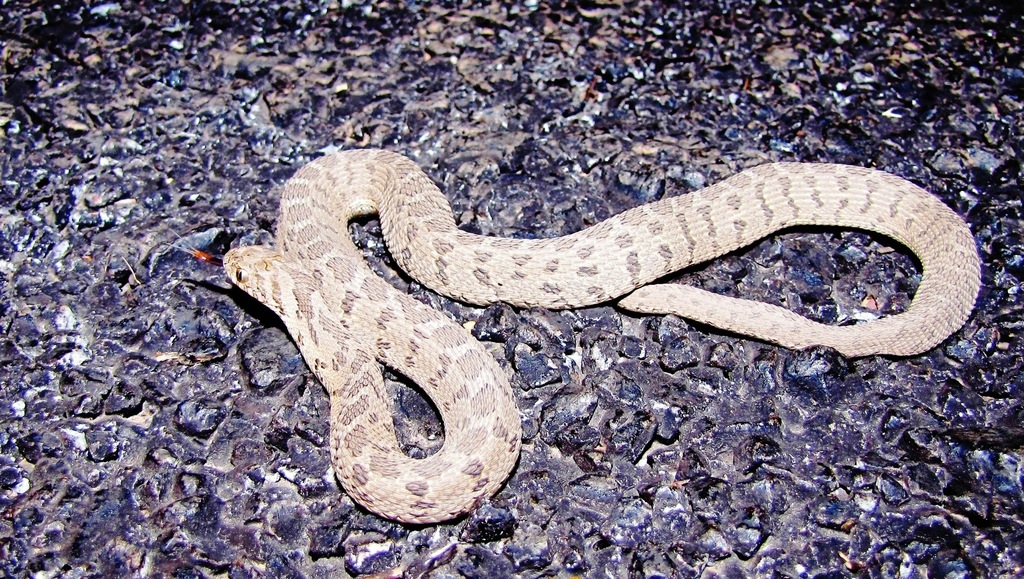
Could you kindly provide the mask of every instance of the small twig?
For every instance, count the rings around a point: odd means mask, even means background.
[[[122,256],[121,258],[130,272],[130,276],[127,285],[129,290],[133,286],[141,286],[142,284],[141,280],[138,278],[136,273],[134,269],[126,258]]]

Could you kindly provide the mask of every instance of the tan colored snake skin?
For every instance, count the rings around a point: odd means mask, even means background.
[[[553,239],[527,240],[482,237],[457,230],[448,201],[414,162],[402,156],[377,149],[330,154],[302,168],[283,188],[276,250],[260,246],[232,249],[223,260],[231,281],[279,313],[315,374],[328,390],[331,402],[331,451],[335,472],[348,492],[366,508],[386,517],[412,523],[438,522],[458,516],[495,492],[516,464],[520,447],[520,419],[507,376],[489,353],[453,320],[389,286],[369,269],[348,235],[348,221],[355,216],[378,212],[391,253],[406,272],[435,291],[474,305],[502,301],[521,307],[567,308],[605,302],[633,292],[617,303],[625,309],[647,313],[672,313],[792,348],[818,344],[831,346],[852,357],[874,354],[910,355],[928,350],[962,326],[971,311],[980,285],[980,260],[969,228],[957,215],[924,190],[894,175],[852,166],[779,163],[753,168],[706,189],[635,208],[577,233]],[[782,308],[672,284],[644,285],[669,273],[747,245],[775,231],[795,225],[830,225],[875,231],[898,240],[917,255],[925,273],[907,312],[857,326],[831,327],[811,322]],[[417,383],[434,402],[446,427],[442,450],[425,459],[410,459],[399,448],[378,362],[398,370]]]

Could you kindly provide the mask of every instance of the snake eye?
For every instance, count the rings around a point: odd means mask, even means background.
[[[236,283],[242,283],[246,277],[244,271],[240,269],[239,269],[235,271],[235,275],[234,275]]]

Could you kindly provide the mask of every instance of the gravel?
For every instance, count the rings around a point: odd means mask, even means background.
[[[362,575],[425,577],[1010,577],[1024,570],[1024,345],[1021,340],[1024,233],[1021,216],[1024,84],[1022,13],[1016,3],[781,2],[593,3],[574,5],[263,1],[174,3],[5,2],[0,13],[0,325],[6,335],[0,353],[0,575],[16,577],[334,577]],[[983,291],[969,323],[938,348],[917,357],[846,360],[828,349],[793,352],[678,319],[626,315],[611,304],[565,312],[470,307],[431,293],[396,269],[373,218],[354,223],[351,231],[373,268],[399,288],[467,323],[511,374],[524,425],[523,457],[506,486],[481,508],[450,524],[416,527],[379,519],[354,504],[334,479],[326,449],[328,400],[274,314],[229,285],[219,269],[190,252],[221,254],[231,246],[271,242],[279,187],[300,165],[333,148],[383,147],[411,156],[443,187],[463,230],[519,238],[565,235],[647,201],[685,193],[769,160],[842,162],[885,169],[928,188],[971,223],[985,264]],[[670,279],[781,305],[830,324],[869,319],[905,309],[921,276],[914,259],[889,239],[823,228],[782,233]],[[427,455],[443,442],[443,428],[433,410],[401,376],[390,376],[400,435],[411,456]]]

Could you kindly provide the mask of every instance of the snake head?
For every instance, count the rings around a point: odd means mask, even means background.
[[[268,247],[259,245],[234,248],[227,252],[223,259],[223,266],[230,281],[244,291],[277,311],[280,301],[280,285],[278,280],[284,275],[282,254]]]

